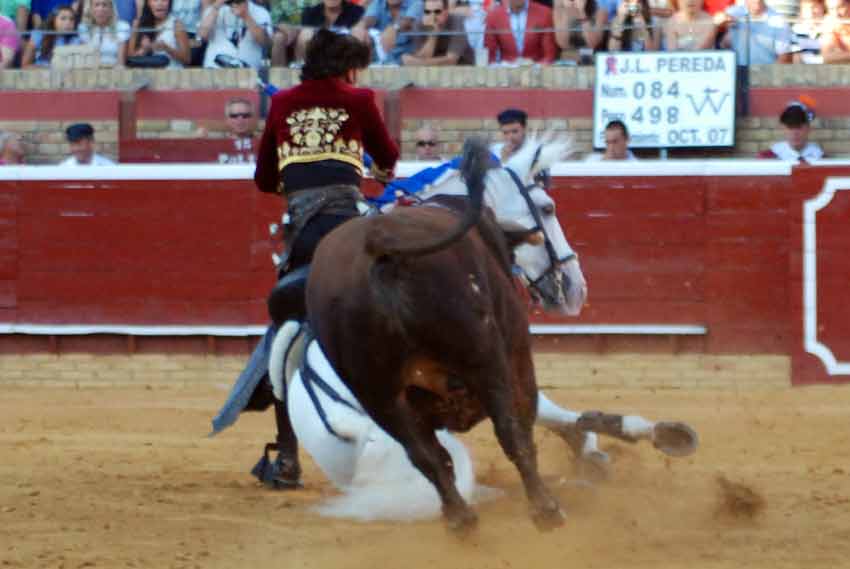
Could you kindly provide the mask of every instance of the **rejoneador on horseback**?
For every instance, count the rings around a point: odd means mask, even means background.
[[[324,29],[317,32],[308,45],[299,86],[277,92],[271,99],[271,105],[258,153],[255,182],[260,191],[285,195],[288,205],[285,228],[286,252],[279,266],[278,282],[270,294],[268,304],[272,324],[242,373],[223,408],[213,421],[213,434],[233,424],[242,410],[264,410],[274,404],[278,433],[276,443],[269,443],[253,472],[262,482],[274,487],[293,487],[299,484],[301,470],[298,461],[298,445],[290,424],[286,404],[274,399],[268,379],[268,359],[270,343],[280,325],[287,319],[302,319],[304,312],[304,288],[313,252],[322,238],[341,224],[360,215],[365,204],[360,188],[364,167],[363,152],[372,156],[371,172],[378,181],[385,182],[391,179],[399,154],[398,147],[391,138],[376,105],[373,91],[355,86],[360,71],[369,66],[370,49],[354,37]],[[276,461],[269,461],[268,452],[277,449]]]

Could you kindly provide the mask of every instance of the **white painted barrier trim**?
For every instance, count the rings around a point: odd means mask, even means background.
[[[27,181],[171,180],[253,180],[254,164],[185,163],[181,164],[124,164],[113,166],[80,167],[62,166],[8,166],[0,169],[0,180]],[[705,160],[687,160],[643,160],[632,162],[588,162],[578,161],[557,163],[551,169],[552,176],[603,176],[607,177],[628,176],[664,177],[677,176],[790,176],[793,163],[774,160],[723,159]],[[397,167],[396,176],[407,177],[427,167],[439,165],[439,162],[400,162]]]
[[[0,323],[0,334],[53,335],[61,336],[68,335],[116,334],[138,336],[207,336],[230,337],[262,336],[267,328],[263,326],[161,326],[115,325],[64,325]],[[706,327],[698,325],[584,325],[534,324],[529,327],[532,334],[549,335],[603,334],[616,335],[627,334],[638,335],[703,335],[707,333]]]
[[[805,350],[820,359],[829,375],[850,375],[850,362],[839,362],[829,347],[817,340],[817,268],[816,213],[827,206],[833,198],[836,191],[850,190],[850,178],[842,178],[828,177],[821,192],[815,197],[804,202],[803,229],[803,308],[804,344]]]

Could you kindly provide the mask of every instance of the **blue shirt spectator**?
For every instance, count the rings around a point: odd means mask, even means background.
[[[779,63],[789,61],[793,36],[787,21],[777,12],[767,7],[763,0],[747,0],[746,5],[736,5],[726,9],[726,17],[731,26],[722,43],[722,47],[730,47],[736,51],[738,65]]]

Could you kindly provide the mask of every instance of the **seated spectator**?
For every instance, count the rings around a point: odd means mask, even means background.
[[[840,0],[836,3],[834,12],[829,15],[826,21],[821,39],[821,53],[824,63],[845,63],[850,62],[850,21],[850,0]]]
[[[539,31],[540,30],[552,30],[554,26],[552,10],[547,7],[530,0],[506,0],[503,4],[494,7],[487,15],[487,34],[485,38],[485,44],[489,52],[489,63],[510,62],[520,59],[543,63],[550,63],[554,61],[558,51],[553,31]],[[504,32],[511,29],[511,33]]]
[[[256,146],[255,141],[257,121],[253,104],[250,100],[240,97],[235,97],[228,100],[225,105],[225,118],[229,137],[234,141],[234,150],[231,154],[219,154],[219,162],[226,163],[256,163]]]
[[[79,45],[82,41],[77,34],[75,17],[72,8],[66,4],[58,7],[50,14],[45,22],[42,30],[34,31],[24,48],[21,60],[21,67],[42,66],[50,66],[55,47],[71,45]]]
[[[272,65],[285,65],[288,60],[288,50],[293,48],[294,60],[303,61],[307,45],[317,29],[328,28],[339,32],[353,28],[361,20],[365,10],[360,6],[348,0],[324,0],[319,4],[304,8],[301,17],[301,29],[286,28],[276,30],[273,38],[272,57]]]
[[[665,48],[670,51],[681,50],[701,50],[714,48],[717,31],[712,17],[706,12],[702,10],[702,0],[680,0],[680,9],[669,19],[664,29]]]
[[[197,34],[203,12],[212,2],[211,0],[178,0],[173,0],[171,12],[175,18],[179,20],[184,26],[191,39]]]
[[[89,123],[78,123],[70,126],[66,130],[66,137],[69,143],[72,155],[59,164],[61,166],[99,166],[114,165],[115,163],[109,159],[94,152],[94,129]]]
[[[16,53],[18,49],[18,33],[12,20],[4,16],[0,15],[0,69],[9,68],[13,66]]]
[[[767,150],[762,151],[758,154],[758,158],[770,158],[796,162],[811,162],[823,158],[824,154],[822,149],[817,143],[809,141],[810,129],[810,124],[815,115],[811,106],[800,101],[796,101],[789,104],[782,112],[779,119],[784,131],[784,140],[774,144]]]
[[[589,155],[585,160],[589,162],[602,161],[634,161],[638,160],[628,148],[630,137],[626,126],[621,120],[612,120],[605,126],[604,133],[605,151],[601,154],[596,153]]]
[[[553,17],[555,29],[555,41],[561,50],[560,59],[588,65],[593,63],[592,54],[603,44],[604,32],[608,22],[608,13],[606,9],[598,4],[596,0],[556,0],[553,9]]]
[[[435,129],[429,126],[424,126],[415,133],[416,147],[416,160],[421,161],[438,161],[442,160],[438,133]]]
[[[171,13],[172,5],[171,0],[145,0],[140,16],[133,23],[133,27],[127,50],[128,56],[161,56],[167,68],[180,68],[189,64],[191,57],[188,34],[183,23]]]
[[[0,166],[5,165],[20,165],[24,164],[24,149],[21,137],[17,133],[5,131],[0,131]]]
[[[824,19],[826,12],[825,0],[803,0],[800,4],[800,13],[798,21],[792,26],[794,61],[804,63],[823,63],[820,53],[822,34],[824,30]]]
[[[610,51],[638,52],[647,51],[652,51],[660,49],[662,31],[652,14],[647,0],[624,0],[620,4],[612,21],[607,46]]]
[[[737,54],[738,65],[785,63],[791,62],[791,30],[786,20],[778,13],[767,6],[764,0],[745,0],[745,3],[729,7],[726,12],[715,16],[715,21],[721,29],[729,29],[721,41],[721,47],[733,49]]]
[[[413,38],[405,33],[411,31],[423,12],[422,0],[371,0],[361,21],[353,28],[352,33],[362,41],[366,41],[371,38],[373,49],[373,61],[380,64],[399,64],[403,54],[412,52]]]
[[[524,145],[526,137],[527,117],[527,112],[517,109],[506,109],[497,115],[502,141],[491,146],[491,151],[503,163],[513,155]]]
[[[322,0],[293,0],[286,2],[277,2],[273,9],[269,8],[273,22],[276,22],[272,38],[271,61],[271,66],[284,66],[295,60],[294,53],[294,47],[301,28],[301,19],[305,9],[322,3]]]
[[[449,14],[448,0],[425,0],[422,16],[415,26],[413,31],[423,35],[414,35],[412,53],[401,55],[403,65],[413,66],[470,65],[474,63],[474,55],[467,41],[464,24],[464,19],[461,15]]]
[[[272,30],[270,14],[266,9],[250,0],[215,0],[206,10],[201,22],[198,35],[208,43],[204,59],[204,67],[210,68],[231,66],[221,61],[220,56],[234,58],[255,69],[260,69],[265,50],[271,47],[271,38]]]
[[[96,45],[100,55],[100,65],[108,67],[122,66],[126,63],[127,45],[130,35],[130,25],[126,22],[119,19],[113,0],[87,0],[83,14],[83,19],[78,30],[82,43]]]
[[[5,17],[12,21],[17,31],[21,33],[28,31],[28,22],[30,14],[30,0],[0,0],[0,15]]]

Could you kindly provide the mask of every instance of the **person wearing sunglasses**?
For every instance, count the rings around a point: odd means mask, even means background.
[[[426,65],[430,66],[453,65],[470,65],[474,63],[474,54],[467,40],[463,16],[449,13],[448,0],[425,0],[422,15],[417,22],[414,28],[413,45],[412,52],[401,56],[402,63],[407,66]]]
[[[439,135],[435,129],[429,126],[424,126],[415,133],[416,147],[416,160],[423,161],[438,161],[442,160],[440,153]]]
[[[257,122],[253,103],[248,99],[241,97],[232,97],[225,103],[225,120],[229,136],[233,140],[234,146],[232,153],[219,155],[219,162],[226,163],[256,163],[256,150],[254,140]]]

